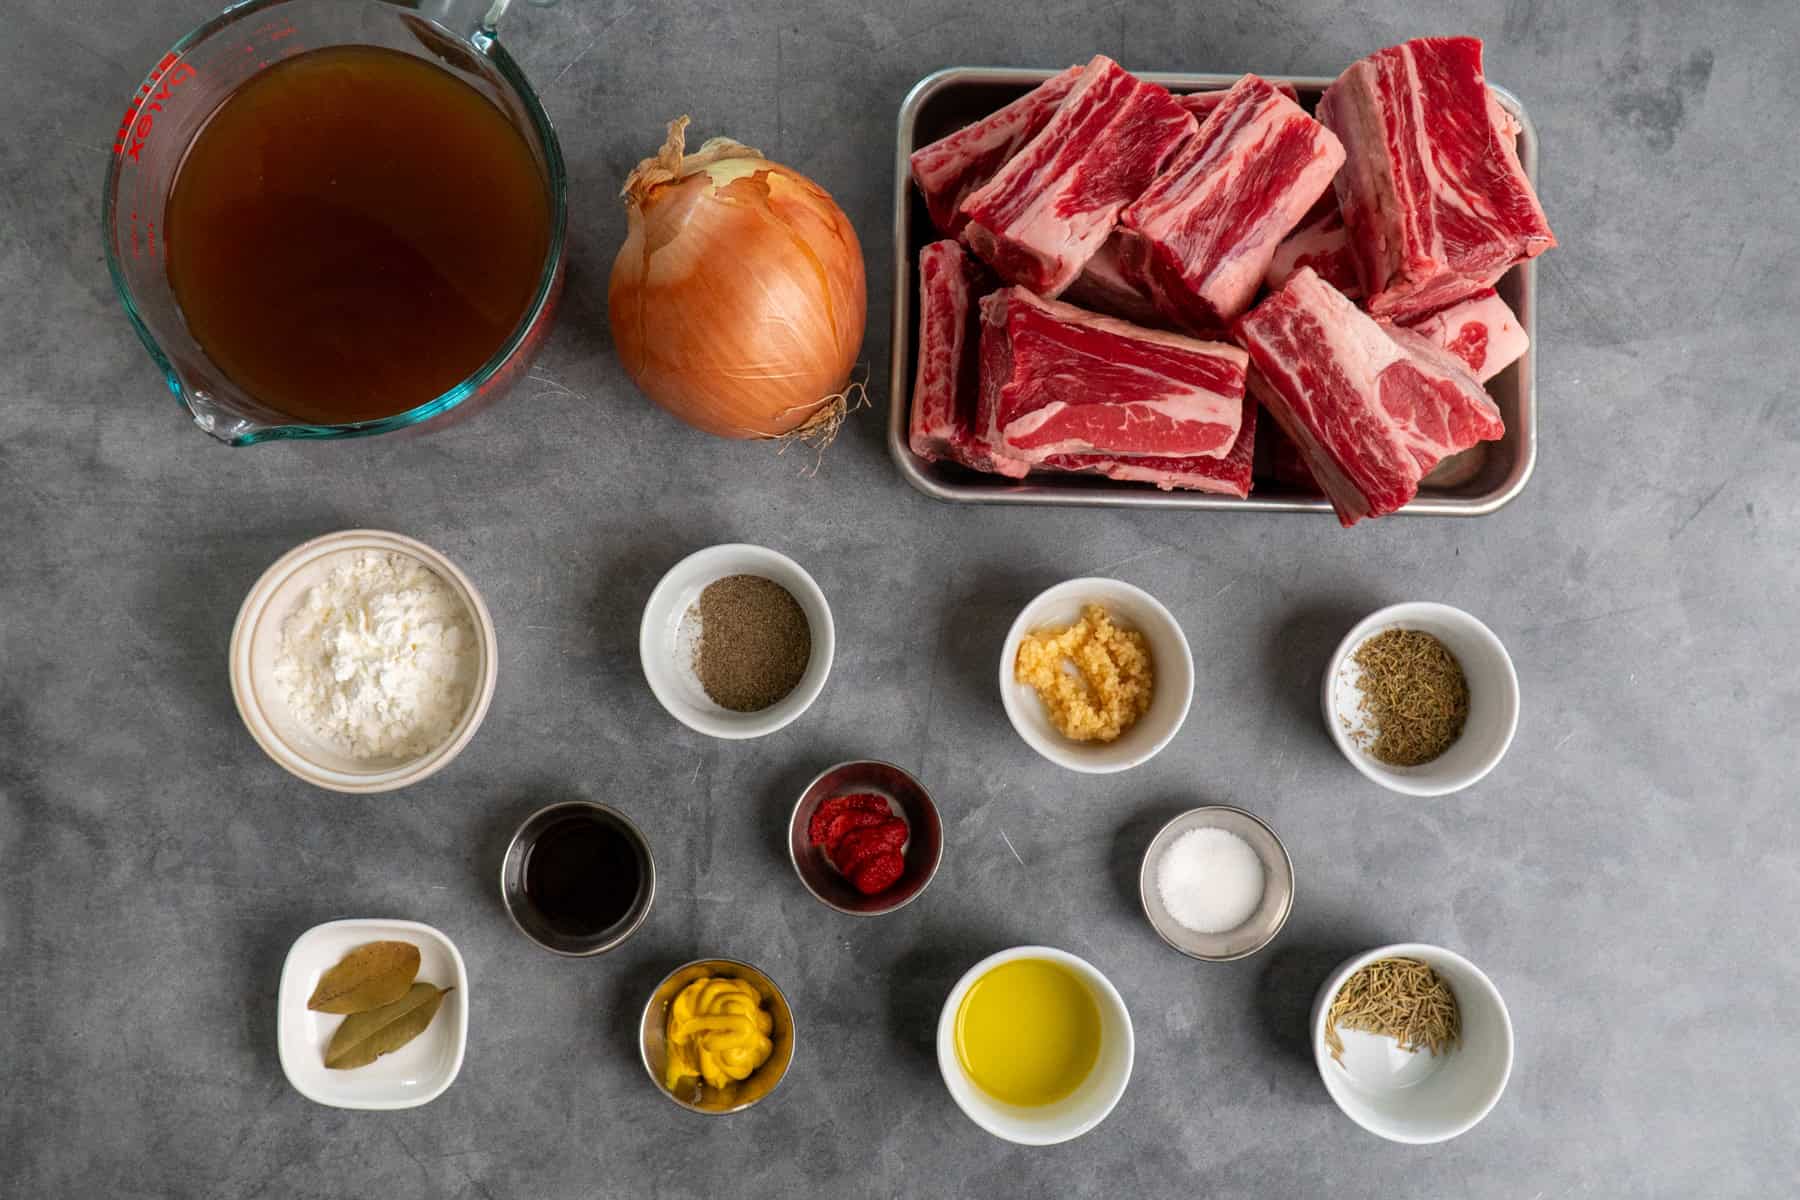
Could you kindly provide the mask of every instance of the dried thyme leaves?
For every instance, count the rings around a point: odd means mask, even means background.
[[[1469,690],[1461,666],[1447,647],[1437,638],[1420,630],[1391,629],[1365,640],[1351,658],[1360,669],[1361,707],[1374,731],[1357,735],[1360,743],[1374,758],[1390,766],[1410,767],[1428,763],[1441,755],[1460,737],[1469,713]]]
[[[1336,993],[1328,1014],[1323,1036],[1334,1060],[1342,1065],[1343,1044],[1338,1034],[1338,1027],[1361,1030],[1393,1038],[1401,1049],[1415,1053],[1423,1047],[1435,1055],[1453,1048],[1460,1038],[1460,1015],[1453,992],[1428,964],[1409,957],[1393,957],[1373,961],[1354,973]]]

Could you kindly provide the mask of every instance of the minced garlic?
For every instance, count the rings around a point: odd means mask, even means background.
[[[1112,742],[1149,709],[1153,693],[1153,668],[1144,634],[1117,626],[1098,604],[1085,604],[1080,620],[1065,629],[1026,635],[1020,645],[1015,666],[1016,680],[1035,688],[1056,728],[1071,740]],[[1070,672],[1064,664],[1073,664],[1075,672]]]

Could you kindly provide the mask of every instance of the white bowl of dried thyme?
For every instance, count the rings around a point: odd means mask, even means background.
[[[1316,994],[1310,1022],[1314,1059],[1328,1093],[1341,1110],[1361,1127],[1386,1139],[1407,1144],[1429,1144],[1449,1140],[1473,1128],[1492,1110],[1505,1090],[1514,1059],[1514,1034],[1508,1011],[1495,984],[1469,960],[1449,950],[1424,943],[1403,943],[1376,948],[1349,958],[1333,971]]]
[[[1421,797],[1448,795],[1476,784],[1498,764],[1511,744],[1520,716],[1520,690],[1514,666],[1500,639],[1481,621],[1461,609],[1435,602],[1408,602],[1381,609],[1358,623],[1338,645],[1323,677],[1321,702],[1327,730],[1346,759],[1367,778],[1396,793]]]

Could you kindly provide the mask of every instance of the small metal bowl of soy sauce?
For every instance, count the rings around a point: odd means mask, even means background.
[[[509,916],[522,933],[543,948],[564,956],[583,957],[605,953],[621,945],[644,923],[655,894],[655,864],[649,845],[640,829],[620,811],[592,801],[564,801],[541,808],[521,824],[508,845],[501,867],[501,895]]]

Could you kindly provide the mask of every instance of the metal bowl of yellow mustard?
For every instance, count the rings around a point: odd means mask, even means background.
[[[791,1007],[779,987],[761,969],[739,960],[712,958],[688,962],[666,975],[648,998],[641,1020],[640,1047],[642,1063],[658,1091],[683,1109],[705,1115],[723,1115],[747,1110],[774,1092],[787,1073],[794,1053],[795,1026]]]

